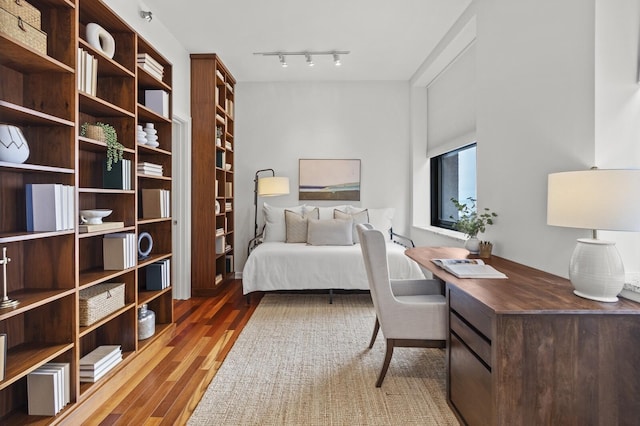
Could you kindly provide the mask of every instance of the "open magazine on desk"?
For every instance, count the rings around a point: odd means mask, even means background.
[[[486,264],[480,259],[432,259],[432,262],[459,278],[483,278],[504,279],[508,277],[505,274]]]

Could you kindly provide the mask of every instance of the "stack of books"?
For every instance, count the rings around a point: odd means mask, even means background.
[[[75,187],[61,184],[25,184],[27,232],[41,232],[71,230],[75,228]]]
[[[159,80],[162,81],[164,73],[164,67],[149,55],[145,53],[139,53],[137,56],[137,64],[146,71],[153,76]]]
[[[128,159],[123,159],[112,164],[112,168],[109,172],[106,167],[106,160],[103,166],[103,187],[107,189],[113,189],[132,190],[132,182],[131,177],[132,173],[132,162]]]
[[[230,202],[225,202],[225,211],[228,212],[232,211],[232,203]]]
[[[84,233],[104,231],[115,229],[124,228],[124,222],[119,221],[117,222],[105,222],[98,224],[79,224],[79,233]]]
[[[103,241],[103,266],[104,270],[122,270],[134,267],[137,261],[137,241],[135,233],[112,233],[104,236]]]
[[[161,290],[167,288],[171,285],[170,272],[170,259],[166,259],[152,263],[146,267],[146,289],[150,291]]]
[[[121,345],[105,345],[99,347],[80,359],[80,382],[96,382],[118,364],[122,359]]]
[[[28,411],[28,415],[41,416],[54,416],[60,412],[66,405],[70,403],[70,363],[47,363],[27,375]]]
[[[78,69],[77,76],[78,90],[90,95],[95,96],[97,91],[97,74],[98,62],[97,58],[81,48],[78,48],[78,59],[77,57]]]
[[[163,189],[141,189],[142,197],[142,218],[166,218],[170,217],[170,191]]]
[[[156,176],[163,176],[163,167],[161,164],[157,164],[148,162],[140,162],[137,166],[137,173],[142,174]]]

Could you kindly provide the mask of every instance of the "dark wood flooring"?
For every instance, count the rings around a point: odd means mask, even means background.
[[[262,295],[252,295],[249,305],[242,294],[241,281],[236,279],[214,297],[174,301],[174,315],[176,322],[176,331],[174,336],[141,371],[134,380],[129,380],[109,399],[99,406],[84,424],[91,425],[181,425],[186,423],[240,332],[256,308]]]

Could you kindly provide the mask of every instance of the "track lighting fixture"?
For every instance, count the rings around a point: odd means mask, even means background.
[[[143,11],[141,10],[140,12],[140,16],[148,22],[151,22],[153,18],[152,16],[152,12],[150,11]]]
[[[311,67],[315,65],[310,55],[308,54],[305,55],[306,59],[307,65]]]
[[[286,56],[304,56],[307,64],[310,68],[315,65],[314,56],[332,56],[334,64],[337,67],[341,66],[341,59],[340,55],[346,55],[350,53],[350,51],[342,51],[335,50],[331,51],[308,51],[286,52],[282,51],[270,52],[255,52],[254,55],[269,56],[277,56],[282,67],[287,67],[288,65]]]

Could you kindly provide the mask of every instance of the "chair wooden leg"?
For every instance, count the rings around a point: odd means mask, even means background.
[[[383,381],[387,372],[393,353],[395,343],[394,339],[386,339],[386,352],[384,362],[380,374],[376,383],[376,387],[381,387]]]
[[[370,350],[373,346],[377,336],[379,329],[380,325],[377,316],[376,317],[373,333],[369,344],[369,345]]]

